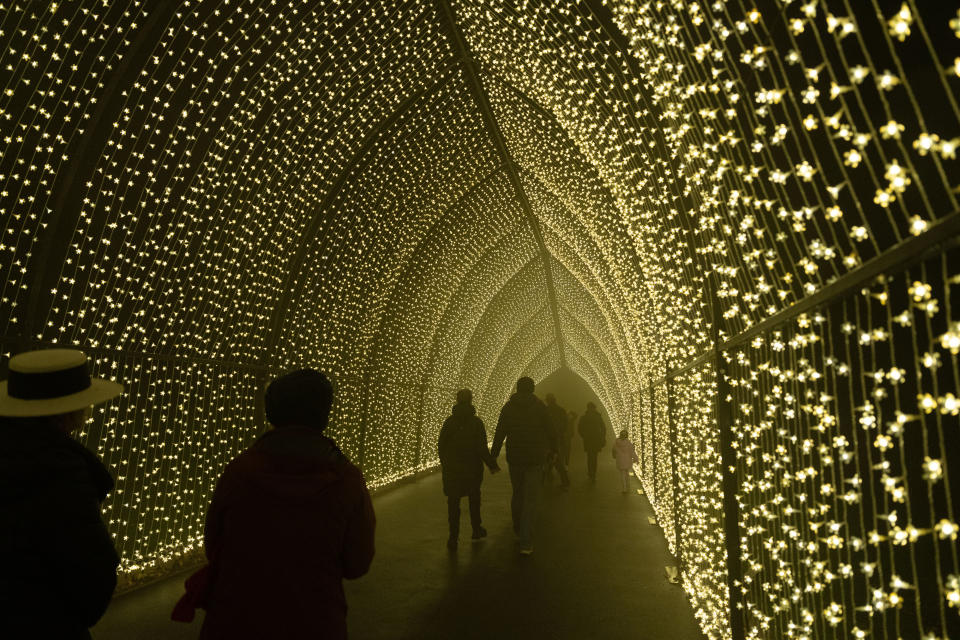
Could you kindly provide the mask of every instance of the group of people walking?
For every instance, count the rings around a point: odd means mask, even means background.
[[[533,554],[533,530],[542,486],[554,469],[558,472],[561,490],[566,490],[570,484],[567,468],[569,462],[575,414],[568,414],[549,393],[544,403],[534,394],[535,384],[530,377],[521,377],[516,384],[516,390],[500,411],[491,448],[487,448],[487,432],[472,403],[472,392],[467,389],[460,390],[451,414],[444,423],[438,439],[438,452],[441,464],[444,492],[447,498],[449,527],[448,549],[455,552],[459,542],[461,498],[468,497],[473,541],[481,539],[488,534],[481,523],[480,494],[484,464],[493,474],[500,471],[497,459],[504,443],[512,488],[511,512],[514,531],[519,541],[520,555]],[[594,404],[587,403],[586,411],[579,421],[578,430],[586,452],[588,480],[593,485],[596,479],[598,453],[606,446],[606,427]],[[628,492],[628,471],[638,459],[624,429],[613,447],[613,454],[621,471],[623,493]]]
[[[333,386],[323,373],[305,368],[274,379],[265,391],[264,407],[271,428],[227,465],[216,484],[205,522],[203,539],[207,563],[186,580],[186,592],[170,616],[177,621],[191,621],[197,608],[206,609],[200,639],[346,638],[346,602],[341,581],[366,574],[374,556],[375,515],[364,477],[325,433],[333,400]],[[104,614],[114,591],[119,560],[99,507],[113,487],[113,479],[101,460],[72,437],[90,419],[91,408],[123,393],[121,384],[90,377],[86,354],[73,349],[50,349],[19,354],[8,361],[8,380],[0,382],[0,589],[0,638],[90,638],[89,630]],[[480,488],[485,464],[493,474],[500,470],[497,459],[504,444],[512,487],[511,512],[522,555],[531,555],[536,508],[547,468],[558,470],[562,487],[566,487],[573,419],[549,395],[546,404],[534,395],[534,381],[524,376],[500,412],[491,448],[468,389],[458,392],[453,410],[443,425],[438,443],[450,530],[448,548],[457,549],[461,498],[468,497],[473,540],[487,536],[480,517]],[[605,446],[605,426],[595,407],[590,403],[579,421],[591,482],[595,482],[597,453]],[[624,431],[613,448],[618,463],[637,459]]]
[[[265,413],[272,427],[226,466],[215,487],[202,535],[207,564],[186,580],[186,592],[173,611],[172,620],[192,621],[197,607],[207,610],[199,636],[204,640],[346,638],[346,602],[341,581],[366,574],[374,556],[375,515],[364,477],[325,433],[333,400],[333,386],[324,374],[308,368],[277,377],[265,390]],[[90,377],[86,354],[66,348],[22,353],[8,360],[9,379],[0,383],[0,631],[0,638],[36,638],[65,640],[90,638],[89,630],[105,613],[116,585],[119,559],[99,507],[114,485],[104,463],[71,436],[86,424],[92,407],[122,394],[122,385]]]

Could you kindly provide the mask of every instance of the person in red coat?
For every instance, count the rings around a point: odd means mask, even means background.
[[[207,610],[200,636],[202,640],[282,638],[286,640],[346,638],[346,602],[341,580],[357,578],[367,573],[374,555],[375,515],[362,473],[348,460],[333,441],[324,435],[332,403],[332,386],[324,374],[306,368],[283,376],[270,383],[265,396],[266,417],[274,427],[227,465],[216,487],[206,520],[205,549],[210,563],[201,605]]]

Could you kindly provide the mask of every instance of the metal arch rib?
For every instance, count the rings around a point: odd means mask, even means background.
[[[474,97],[489,134],[501,157],[538,249],[544,272],[546,293],[554,324],[561,368],[567,367],[561,326],[554,283],[550,261],[550,255],[545,244],[538,220],[531,207],[515,164],[507,146],[505,138],[492,111],[488,96],[480,79],[477,64],[472,57],[449,0],[438,0],[439,18],[444,22],[453,48],[460,57]]]
[[[355,168],[359,166],[385,131],[399,121],[402,116],[414,106],[446,86],[456,75],[457,61],[453,60],[442,68],[436,82],[407,97],[390,115],[376,126],[366,137],[357,151],[332,185],[311,221],[304,237],[305,241],[300,243],[287,271],[286,279],[269,325],[268,339],[265,345],[265,358],[271,358],[278,347],[283,326],[283,320],[287,316],[288,308],[303,285],[303,280],[300,275],[310,244],[318,232],[323,221],[323,215],[331,206]]]

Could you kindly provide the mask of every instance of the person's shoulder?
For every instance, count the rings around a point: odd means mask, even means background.
[[[72,500],[81,495],[101,501],[113,487],[113,482],[107,469],[95,454],[87,449],[80,443],[67,438],[62,442],[57,442],[48,447],[31,451],[29,455],[19,460],[12,469],[7,470],[19,476],[21,483],[28,483],[38,487],[45,487],[44,491],[56,488],[55,492],[60,498],[64,498],[68,492]]]
[[[20,483],[50,489],[57,487],[70,490],[74,492],[92,487],[92,475],[87,463],[80,453],[65,447],[52,447],[39,451],[35,451],[28,457],[23,458],[12,464],[11,472],[18,477]],[[58,493],[61,489],[55,489]]]
[[[368,491],[366,480],[361,469],[351,462],[345,459],[339,471],[345,487],[349,489]]]

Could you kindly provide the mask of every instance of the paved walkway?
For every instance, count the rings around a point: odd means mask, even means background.
[[[510,484],[502,454],[503,473],[484,479],[482,516],[490,537],[472,545],[465,499],[460,548],[455,555],[446,551],[446,511],[438,474],[387,491],[373,498],[378,519],[377,555],[369,575],[347,584],[351,640],[570,639],[631,639],[698,640],[702,638],[682,589],[665,581],[663,567],[671,563],[659,528],[648,525],[649,503],[635,493],[621,495],[609,448],[601,454],[597,486],[587,485],[583,454],[577,451],[571,465],[572,489],[565,494],[551,487],[545,492],[532,557],[519,556],[510,521],[509,508]],[[169,622],[169,612],[182,591],[183,575],[117,598],[93,633],[95,640],[177,640],[197,637],[202,615],[191,625]]]

